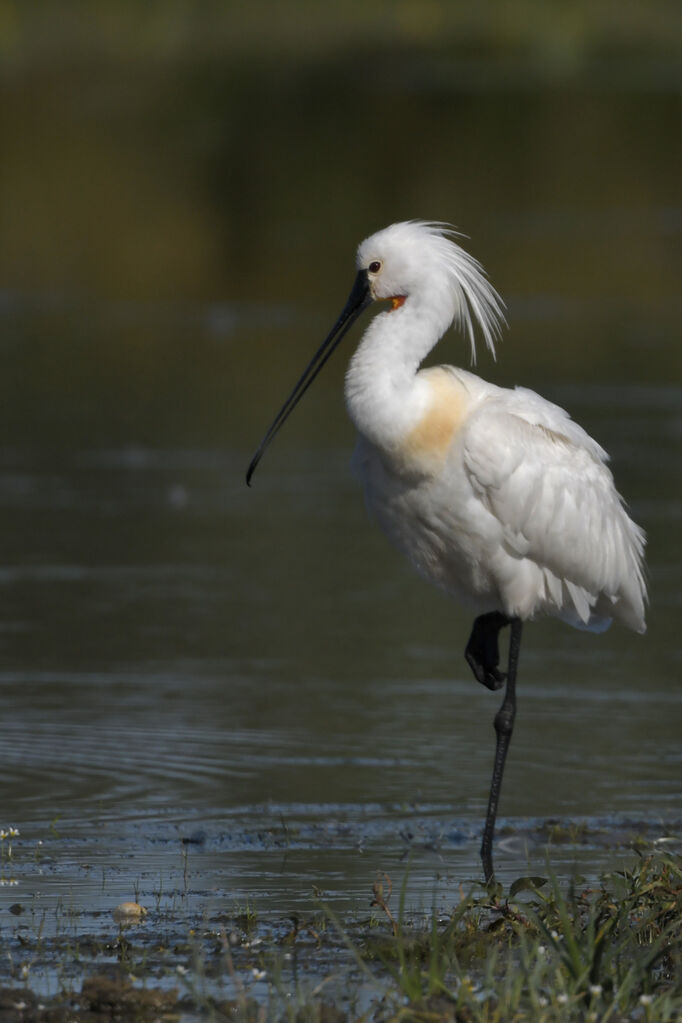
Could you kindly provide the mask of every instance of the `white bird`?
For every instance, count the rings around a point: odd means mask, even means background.
[[[357,254],[357,277],[345,308],[272,424],[248,468],[247,484],[265,449],[354,321],[372,301],[389,301],[390,307],[372,320],[349,364],[345,385],[347,411],[359,434],[353,463],[362,483],[370,512],[395,546],[404,553],[422,576],[471,609],[476,616],[465,654],[477,680],[492,690],[506,684],[505,698],[495,719],[496,753],[481,854],[486,880],[493,880],[492,845],[497,804],[515,713],[515,684],[522,623],[539,615],[551,615],[579,628],[602,632],[615,618],[638,632],[645,632],[644,532],[629,518],[609,470],[607,453],[562,409],[527,388],[503,389],[464,370],[445,365],[421,370],[419,366],[453,322],[467,335],[475,362],[475,323],[493,355],[504,320],[502,301],[477,261],[452,240],[458,233],[442,224],[414,221],[394,224],[362,241]],[[506,624],[512,626],[507,673],[499,670],[498,633]]]

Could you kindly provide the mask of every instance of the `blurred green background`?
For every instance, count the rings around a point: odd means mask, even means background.
[[[486,359],[480,369],[500,382],[667,381],[681,366],[675,325],[680,313],[680,9],[678,3],[494,2],[252,2],[12,2],[1,0],[0,321],[5,364],[0,380],[0,424],[6,442],[73,443],[85,430],[89,441],[252,446],[346,296],[357,241],[387,223],[412,216],[453,222],[471,237],[470,245],[509,304],[511,326],[496,368]],[[340,367],[316,386],[318,407],[339,394]],[[338,429],[339,416],[324,416],[312,444]],[[443,360],[464,359],[464,349],[451,344]],[[295,417],[292,436],[306,427]]]

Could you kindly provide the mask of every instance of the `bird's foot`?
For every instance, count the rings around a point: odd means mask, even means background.
[[[499,612],[492,612],[475,618],[473,629],[465,650],[465,657],[472,670],[477,681],[493,691],[500,689],[506,682],[507,674],[499,669],[499,647],[498,638],[500,629],[509,623],[509,619]]]
[[[505,684],[507,676],[505,672],[500,671],[497,666],[497,662],[489,662],[477,656],[478,655],[467,646],[465,653],[466,659],[472,670],[477,681],[485,686],[492,691],[498,690]]]

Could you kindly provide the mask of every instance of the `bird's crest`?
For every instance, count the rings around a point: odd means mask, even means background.
[[[489,280],[481,264],[454,240],[465,236],[450,225],[440,222],[413,220],[395,224],[388,230],[419,235],[421,240],[427,242],[439,263],[447,269],[458,299],[455,321],[470,342],[472,364],[476,364],[476,324],[480,330],[487,347],[495,358],[495,346],[507,324],[504,312],[504,302]]]

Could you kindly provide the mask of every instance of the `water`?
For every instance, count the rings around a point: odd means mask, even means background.
[[[366,907],[377,869],[399,878],[409,861],[411,899],[429,906],[435,889],[446,899],[479,874],[478,847],[493,755],[492,721],[499,699],[474,683],[461,655],[471,625],[466,615],[412,575],[369,524],[348,466],[353,439],[340,399],[344,355],[334,360],[268,454],[249,492],[242,478],[255,444],[345,299],[356,240],[389,220],[418,215],[457,219],[509,302],[510,329],[497,365],[482,357],[479,371],[502,384],[524,382],[566,406],[611,453],[618,484],[647,533],[652,601],[646,638],[617,627],[597,638],[548,621],[527,628],[522,652],[518,718],[502,796],[497,866],[503,880],[546,868],[547,818],[582,826],[573,842],[551,845],[552,867],[594,873],[639,833],[651,841],[680,830],[680,466],[682,428],[676,254],[682,220],[669,142],[678,124],[675,94],[604,87],[492,93],[453,81],[389,76],[378,95],[361,93],[338,68],[289,70],[292,92],[278,92],[269,76],[198,66],[146,70],[140,93],[111,74],[85,95],[77,68],[39,87],[28,72],[11,92],[15,121],[3,174],[14,208],[3,257],[0,488],[0,717],[3,820],[20,828],[0,902],[45,907],[64,903],[93,915],[133,896],[189,909],[253,903],[264,913],[285,914],[323,891],[340,907]],[[405,99],[398,131],[378,133],[387,96]],[[463,346],[451,338],[439,358],[463,359]],[[318,106],[298,102],[312,87]]]
[[[461,655],[470,621],[403,567],[367,522],[343,452],[282,447],[271,452],[252,491],[243,486],[244,452],[84,448],[46,459],[34,450],[5,452],[0,480],[2,532],[14,541],[0,574],[4,667],[0,675],[5,821],[20,824],[24,838],[56,844],[47,827],[52,820],[62,843],[87,842],[88,878],[100,878],[92,863],[122,876],[108,887],[108,900],[128,894],[136,877],[180,870],[183,838],[198,869],[239,898],[281,907],[309,899],[313,884],[353,903],[361,899],[377,869],[400,870],[406,852],[416,856],[415,885],[431,886],[436,875],[476,877],[478,833],[484,813],[493,747],[492,720],[498,700],[473,682]],[[666,537],[674,544],[677,503],[656,481],[671,478],[677,453],[668,431],[678,396],[674,391],[632,387],[564,394],[580,419],[597,419],[604,408],[620,409],[610,440],[637,517],[652,531],[650,567],[655,605],[646,639],[615,628],[602,637],[578,634],[556,623],[539,623],[525,630],[517,728],[505,780],[501,819],[519,832],[498,863],[512,877],[528,864],[542,870],[545,851],[534,819],[583,820],[595,831],[662,833],[679,821],[679,659],[672,637],[677,606],[674,564],[664,562]],[[92,896],[85,879],[66,871],[72,893]],[[591,867],[602,861],[597,834],[586,857]]]

